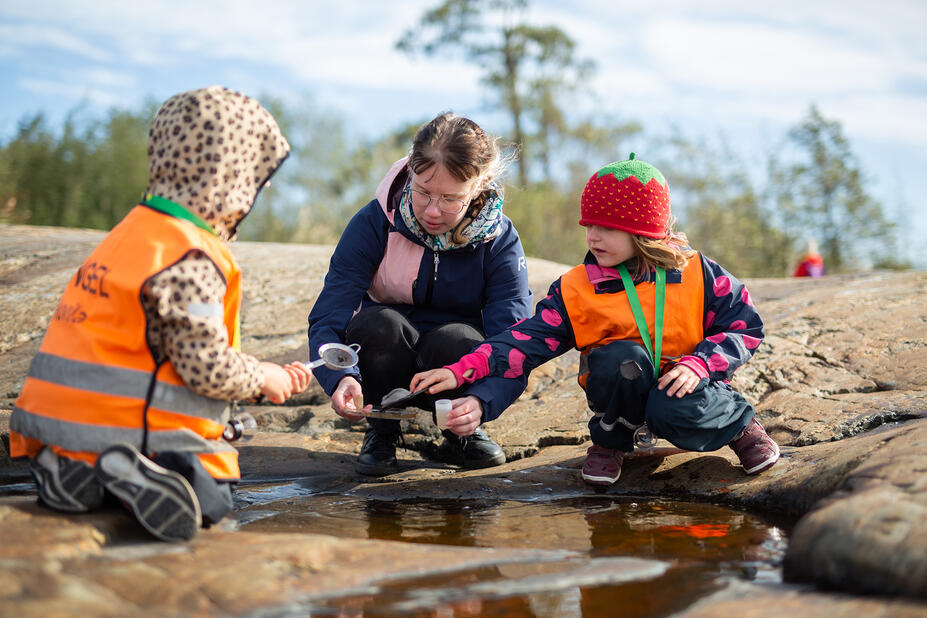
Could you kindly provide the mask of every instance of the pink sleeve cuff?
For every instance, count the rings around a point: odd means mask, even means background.
[[[489,375],[489,360],[487,356],[478,352],[474,352],[464,356],[455,363],[444,367],[452,372],[457,380],[458,386],[467,383],[472,383],[480,379]],[[469,377],[464,377],[471,369],[473,370]]]
[[[685,366],[695,372],[699,379],[704,379],[709,377],[709,372],[707,364],[701,359],[695,356],[688,355],[682,357],[677,363]]]

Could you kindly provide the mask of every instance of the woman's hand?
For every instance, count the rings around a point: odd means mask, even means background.
[[[694,391],[700,380],[697,374],[691,369],[681,364],[677,364],[658,379],[657,386],[660,390],[666,389],[666,395],[669,397],[675,396],[680,398]]]
[[[332,394],[332,407],[335,412],[347,420],[352,422],[360,420],[365,417],[360,414],[352,413],[360,410],[363,406],[363,401],[362,388],[359,382],[354,378],[350,376],[345,376],[339,383],[336,389]],[[372,405],[368,405],[367,408],[372,408]]]
[[[413,376],[409,388],[409,392],[415,392],[420,389],[428,387],[428,393],[433,394],[448,390],[452,390],[458,387],[457,379],[454,374],[450,370],[443,368],[438,368],[419,373]]]
[[[448,413],[447,429],[459,436],[469,436],[478,428],[481,422],[483,414],[481,403],[475,396],[467,396],[465,397],[452,400],[453,409]]]

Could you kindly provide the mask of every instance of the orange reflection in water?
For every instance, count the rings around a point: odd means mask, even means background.
[[[671,536],[687,536],[700,539],[724,537],[728,535],[730,531],[730,526],[726,524],[691,524],[689,525],[662,526],[656,529]]]

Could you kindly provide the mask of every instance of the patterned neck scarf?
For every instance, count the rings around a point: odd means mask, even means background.
[[[501,189],[493,182],[490,186],[490,194],[486,199],[483,207],[474,219],[466,223],[459,233],[459,237],[463,239],[463,243],[455,243],[453,239],[456,228],[437,236],[429,234],[424,230],[415,218],[411,203],[411,181],[405,186],[398,210],[407,228],[424,244],[432,250],[437,252],[446,251],[493,239],[501,233],[503,197]],[[461,223],[466,222],[469,216],[465,216]]]

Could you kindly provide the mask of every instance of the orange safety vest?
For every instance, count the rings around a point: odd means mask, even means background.
[[[147,343],[145,312],[141,302],[141,290],[148,280],[196,250],[204,252],[215,264],[227,283],[222,317],[232,346],[238,349],[242,275],[225,241],[197,225],[208,226],[196,217],[186,220],[142,205],[135,207],[105,238],[71,279],[54,314],[11,416],[10,450],[13,457],[34,455],[45,444],[61,455],[94,463],[99,453],[113,443],[124,442],[141,449],[146,422],[148,453],[163,451],[195,452],[207,471],[218,480],[240,479],[237,450],[221,438],[230,414],[230,403],[200,395],[189,389],[168,360],[157,366]]]
[[[593,349],[618,340],[632,340],[644,345],[625,291],[613,293],[596,293],[593,285],[589,280],[585,266],[581,265],[573,268],[561,277],[561,292],[575,338],[576,348],[582,353],[578,381],[584,389],[587,375],[585,356]],[[667,282],[666,288],[661,362],[691,353],[703,339],[704,309],[704,286],[701,261],[697,255],[689,259],[682,272],[682,281],[678,283]],[[656,282],[638,282],[635,287],[647,323],[649,335],[653,343]]]

